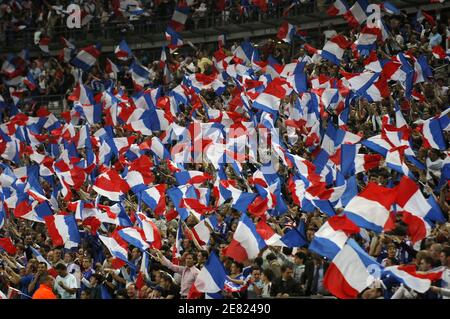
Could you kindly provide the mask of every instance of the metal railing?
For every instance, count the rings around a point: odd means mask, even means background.
[[[97,17],[88,25],[80,29],[69,29],[64,25],[40,28],[27,28],[20,31],[4,31],[4,36],[0,38],[0,47],[9,51],[20,49],[34,43],[34,33],[41,30],[51,38],[51,45],[58,42],[61,36],[68,39],[72,39],[78,42],[95,42],[116,41],[123,38],[130,39],[134,37],[144,40],[158,39],[163,38],[167,25],[171,17],[142,17],[138,20],[132,21],[117,19],[103,23],[98,22]],[[242,11],[236,8],[222,12],[214,11],[209,13],[202,17],[193,15],[188,18],[185,27],[185,31],[189,31],[204,30],[214,28],[219,28],[216,32],[223,28],[223,32],[226,33],[226,26],[233,25],[243,25],[251,23],[265,22],[313,13],[317,11],[315,2],[312,3],[294,6],[284,17],[283,13],[287,7],[287,4],[269,7],[268,12],[263,12],[255,7],[250,7],[246,10]]]

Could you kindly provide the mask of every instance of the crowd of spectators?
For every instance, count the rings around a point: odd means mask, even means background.
[[[148,208],[144,211],[157,226],[162,238],[162,248],[143,253],[137,248],[130,248],[128,260],[139,269],[144,254],[151,255],[148,272],[151,277],[140,280],[128,265],[115,270],[112,256],[86,226],[80,226],[82,242],[76,251],[53,246],[44,224],[17,218],[11,213],[0,230],[0,237],[11,238],[17,250],[14,254],[0,252],[0,292],[8,293],[8,286],[20,290],[19,298],[96,299],[110,297],[120,299],[170,299],[187,298],[192,285],[211,252],[217,252],[227,272],[230,282],[244,288],[221,291],[224,298],[250,298],[331,296],[322,283],[330,262],[304,247],[292,248],[270,247],[263,250],[258,257],[241,264],[224,255],[223,251],[231,241],[241,214],[226,204],[214,210],[218,223],[213,230],[208,245],[201,246],[190,230],[197,222],[193,215],[186,220],[178,265],[174,263],[173,247],[177,245],[178,222],[156,214]],[[377,234],[370,230],[353,236],[361,246],[383,266],[410,264],[425,272],[440,266],[445,268],[442,280],[433,283],[429,292],[419,294],[395,282],[383,282],[364,291],[359,297],[368,299],[385,298],[415,298],[426,299],[447,298],[450,294],[450,227],[449,210],[450,188],[448,183],[437,190],[447,152],[424,147],[419,132],[412,130],[412,144],[418,158],[427,168],[421,170],[408,163],[409,168],[417,178],[425,195],[435,197],[447,221],[437,224],[418,248],[413,246],[406,226],[398,214],[395,228],[392,232]],[[378,56],[387,58],[404,51],[416,56],[424,54],[435,75],[414,87],[425,99],[404,99],[404,90],[400,85],[390,83],[391,96],[380,102],[371,103],[361,98],[352,106],[346,129],[365,138],[380,134],[383,115],[393,116],[395,102],[399,102],[408,127],[414,128],[417,120],[426,120],[448,109],[450,99],[447,62],[433,58],[431,50],[436,44],[449,49],[450,20],[441,15],[434,27],[427,21],[413,23],[410,16],[389,16],[385,18],[391,33],[386,42],[377,49]],[[38,84],[38,90],[25,95],[21,110],[32,116],[41,105],[34,103],[34,95],[70,94],[76,84],[77,68],[56,58],[43,55],[30,61],[29,70]],[[163,86],[167,91],[177,86],[186,74],[202,73],[206,75],[214,74],[213,52],[205,47],[184,50],[179,54],[169,55],[167,62],[172,75],[172,82],[166,83],[160,60],[152,61],[144,51],[137,56],[149,70],[152,87]],[[305,72],[309,79],[321,75],[338,79],[340,70],[356,73],[364,70],[362,59],[355,58],[351,50],[346,50],[340,67],[323,60],[313,60],[303,47],[295,50],[271,38],[258,44],[263,61],[271,55],[282,65],[294,60],[307,61]],[[68,1],[20,1],[21,10],[9,9],[12,1],[2,1],[0,8],[0,29],[7,38],[19,26],[45,28],[48,33],[63,22],[50,9],[51,5],[67,5]],[[312,213],[306,213],[293,202],[286,185],[282,186],[289,212],[281,216],[271,216],[266,222],[281,235],[302,221],[306,224],[307,241],[312,241],[315,232],[327,221],[327,216],[317,209]],[[386,187],[402,175],[384,166],[358,174],[357,179],[360,191],[370,181]],[[225,93],[218,98],[213,91],[202,91],[200,95],[213,109],[226,110],[236,88],[228,83]],[[83,83],[97,94],[103,89],[95,84],[111,79],[99,62],[81,78]],[[94,21],[106,22],[111,19],[111,1],[79,1],[95,16]],[[141,6],[152,16],[170,16],[174,6],[173,1],[163,0],[159,2],[141,0]],[[133,93],[134,86],[128,62],[117,61],[120,68],[116,86]],[[154,165],[153,171],[157,182],[163,182],[169,188],[177,184],[162,161]],[[335,34],[342,33],[354,42],[361,29],[340,31],[329,26],[315,44],[318,48]],[[215,5],[215,1],[196,1],[193,5],[195,12],[193,18],[206,16]],[[304,140],[298,138],[291,149],[306,159],[314,159]],[[73,202],[78,199],[95,200],[95,194],[86,182],[80,191],[73,191]],[[189,124],[191,107],[187,106],[176,120],[181,126]],[[212,164],[202,163],[189,168],[213,173]],[[290,145],[286,130],[285,118],[281,118],[278,124],[287,145]],[[0,96],[10,103],[8,86],[0,83]],[[223,50],[230,56],[240,43],[228,43]],[[294,98],[290,96],[282,100],[281,110],[288,109]],[[250,177],[255,168],[252,163],[243,163],[243,169]],[[228,177],[244,184],[231,170],[226,169]],[[117,137],[132,134],[116,126]],[[278,173],[285,181],[290,173],[282,167]],[[124,205],[130,217],[135,207],[131,202]],[[8,110],[2,109],[3,124],[9,122]],[[47,195],[53,193],[49,184],[42,182]],[[109,226],[98,231],[106,234],[116,226]],[[173,204],[168,199],[166,212],[173,210]],[[23,163],[30,163],[29,155],[23,153]],[[101,125],[91,125],[91,134],[99,129]],[[60,202],[60,209],[67,212],[67,203]],[[12,161],[1,160],[14,168],[18,168]],[[200,109],[197,117],[202,120],[206,118]],[[443,133],[448,144],[450,135],[448,131]],[[40,252],[43,259],[38,258],[32,248]],[[142,135],[133,133],[141,141],[145,140]],[[260,217],[253,217],[255,224]],[[132,202],[135,197],[127,196]],[[227,8],[232,6],[227,0]],[[112,204],[106,200],[102,204]]]

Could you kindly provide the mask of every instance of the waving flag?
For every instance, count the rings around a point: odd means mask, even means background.
[[[266,88],[256,99],[253,104],[253,107],[273,114],[277,114],[279,110],[280,103],[282,98],[289,95],[292,91],[292,89],[287,81],[281,78],[276,78],[268,84]]]
[[[368,4],[366,0],[357,0],[353,6],[344,14],[344,17],[348,23],[351,27],[355,28],[361,25],[366,21],[368,16],[366,11],[367,11]]]
[[[314,235],[314,237],[308,249],[315,252],[324,257],[333,260],[336,256],[344,247],[350,235],[353,234],[359,233],[360,229],[349,219],[345,216],[332,216],[326,221]]]
[[[160,184],[155,186],[147,188],[138,194],[138,197],[147,205],[158,215],[163,215],[166,208],[165,192],[167,186],[164,184]]]
[[[39,48],[45,53],[49,54],[50,53],[49,49],[49,45],[51,41],[52,40],[48,37],[41,37],[38,44]]]
[[[252,56],[254,51],[254,49],[252,45],[249,40],[246,40],[241,43],[239,47],[237,47],[233,53],[234,56],[239,59],[245,64],[250,65],[252,60]]]
[[[95,190],[98,194],[106,197],[113,201],[118,202],[120,201],[120,196],[127,193],[129,186],[115,170],[110,169],[98,176],[93,186],[93,190]]]
[[[392,189],[386,188],[374,183],[369,183],[365,189],[351,200],[350,201],[345,208],[345,215],[358,226],[372,230],[376,232],[380,232],[383,230],[389,230],[393,228],[394,224],[391,216],[390,215],[391,207],[395,200],[396,196],[396,191]]]
[[[279,30],[277,34],[277,38],[287,43],[291,43],[294,36],[296,32],[296,27],[286,21],[284,21]]]
[[[6,251],[7,253],[14,256],[17,250],[10,238],[0,238],[0,249]]]
[[[345,36],[341,35],[336,35],[326,42],[322,50],[321,55],[324,58],[337,65],[340,65],[340,59],[341,61],[345,50],[350,47],[351,43]]]
[[[238,262],[242,262],[248,259],[252,259],[258,256],[260,250],[266,247],[266,243],[257,232],[255,226],[250,218],[243,213],[241,217],[233,237],[232,241],[226,249],[225,255],[232,258]]]
[[[186,5],[178,5],[175,9],[172,16],[171,20],[170,20],[168,25],[173,29],[178,32],[182,31],[184,29],[186,21],[190,13],[190,8]]]
[[[381,266],[360,247],[353,239],[349,239],[346,244],[333,259],[324,277],[323,285],[335,296],[342,299],[352,299],[357,297],[357,295],[371,285],[375,278],[369,272],[370,267],[379,267],[381,270]]]
[[[383,271],[383,275],[391,275],[395,278],[400,282],[404,284],[408,287],[420,293],[424,293],[430,289],[431,283],[431,279],[421,278],[416,276],[416,272],[411,270],[413,269],[406,265],[404,266],[394,266],[386,267]]]
[[[222,263],[214,251],[212,251],[207,261],[204,266],[201,270],[196,279],[194,283],[195,289],[200,292],[209,293],[214,293],[224,289],[225,281],[227,277],[224,267]]]
[[[108,57],[106,60],[105,67],[105,71],[111,78],[116,79],[117,79],[117,75],[119,71],[119,69]]]
[[[134,86],[137,91],[141,91],[144,87],[146,85],[150,83],[149,74],[150,76],[149,70],[138,62],[137,61],[133,61],[130,67],[132,78],[134,85]]]
[[[259,219],[261,220],[256,224],[256,230],[261,237],[263,238],[267,245],[272,246],[285,246],[284,242],[280,241],[281,237],[281,236],[276,233],[263,219]]]
[[[118,235],[124,240],[131,245],[135,246],[136,247],[142,251],[144,251],[150,248],[150,247],[144,238],[145,238],[145,235],[143,230],[139,228],[135,227],[128,227],[118,231]]]
[[[328,8],[327,13],[330,16],[336,16],[345,14],[348,11],[349,7],[345,0],[337,0]]]
[[[81,240],[80,235],[78,229],[77,223],[73,215],[63,216],[65,215],[53,215],[44,217],[45,223],[47,227],[49,235],[52,240],[54,246],[63,246],[68,249],[79,246]]]
[[[84,71],[88,71],[97,61],[101,53],[99,47],[97,46],[92,45],[81,49],[75,57],[71,60],[71,64],[83,70]]]
[[[132,57],[132,52],[127,43],[125,40],[122,40],[117,47],[116,47],[114,52],[118,60],[126,61]]]
[[[395,6],[391,3],[387,1],[385,1],[381,4],[381,8],[387,12],[388,13],[396,15],[400,15],[401,13],[401,11]]]
[[[419,125],[419,130],[422,134],[423,141],[426,148],[431,148],[441,150],[447,150],[447,143],[443,133],[443,129],[448,125],[448,115],[444,115],[443,117],[439,117],[431,118],[425,121]]]
[[[135,268],[134,264],[133,264],[127,260],[128,253],[127,249],[120,245],[118,241],[115,238],[99,235],[99,237],[103,244],[106,246],[113,257],[120,260],[122,262],[120,263],[125,263],[129,265],[130,267]],[[113,266],[118,264],[116,260],[115,264],[113,261]]]
[[[431,227],[426,223],[430,221],[433,222],[435,221],[444,222],[445,219],[440,210],[438,205],[432,205],[423,195],[418,185],[412,180],[405,176],[403,176],[397,187],[397,195],[396,202],[399,206],[398,211],[403,211],[403,219],[408,226],[409,233],[414,243],[425,238],[428,234],[427,229]]]
[[[165,32],[165,34],[166,40],[170,43],[166,46],[170,49],[171,54],[172,53],[175,51],[184,44],[183,40],[179,34],[173,29],[169,26],[168,26]]]

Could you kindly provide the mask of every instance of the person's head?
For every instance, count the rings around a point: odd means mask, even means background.
[[[262,280],[265,282],[272,282],[273,278],[274,274],[273,276],[273,271],[270,269],[268,268],[264,270],[261,276]]]
[[[47,270],[47,264],[44,262],[39,262],[37,268],[37,272],[41,274],[45,273]]]
[[[419,268],[420,271],[428,271],[432,268],[433,260],[431,256],[423,256],[425,257],[421,258]]]
[[[131,259],[133,260],[137,260],[140,256],[141,255],[139,249],[137,248],[133,248],[132,252],[131,253]]]
[[[234,261],[231,265],[231,270],[230,268],[231,274],[240,274],[242,271],[242,264],[235,262]]]
[[[54,258],[54,252],[55,251],[51,250],[47,253],[47,259],[49,262],[53,262],[55,261]]]
[[[430,248],[430,254],[433,260],[436,261],[440,259],[440,255],[442,250],[442,245],[438,243],[434,243],[436,244],[432,244]]]
[[[273,253],[269,253],[266,257],[267,261],[270,263],[277,260],[277,258],[275,254]]]
[[[295,255],[294,260],[295,264],[298,265],[303,265],[305,263],[306,259],[306,254],[305,254],[301,252],[297,252]]]
[[[28,263],[26,267],[25,273],[28,274],[34,274],[36,272],[37,268],[35,264],[33,263]]]
[[[292,266],[288,265],[283,265],[282,264],[281,269],[282,276],[284,280],[288,280],[288,279],[292,278],[293,274],[293,270]]]
[[[71,263],[73,260],[72,254],[68,252],[64,254],[64,258],[63,261],[67,264]]]
[[[67,267],[62,263],[58,263],[55,267],[55,269],[58,275],[62,277],[65,277],[67,274]]]
[[[137,290],[136,292],[136,287],[134,283],[129,283],[126,285],[126,289],[127,295],[130,299],[134,299],[136,296]]]
[[[25,245],[32,245],[33,241],[33,239],[31,235],[27,235],[25,238],[25,242],[24,240]]]
[[[375,299],[380,297],[381,295],[382,297],[382,290],[379,288],[371,288],[364,291],[361,296],[362,299]]]
[[[261,278],[261,269],[258,267],[253,267],[252,270],[252,279],[255,281],[259,281]]]
[[[196,262],[193,254],[189,253],[187,255],[186,253],[185,259],[185,263],[187,267],[191,267],[195,265],[195,261]]]
[[[80,299],[90,299],[90,297],[89,290],[87,289],[83,290],[80,293]]]
[[[387,252],[388,258],[393,258],[395,257],[397,253],[397,249],[395,244],[391,243],[392,244],[388,244],[387,248]]]
[[[450,247],[448,246],[443,248],[440,254],[440,260],[442,265],[448,267],[450,267]]]
[[[47,274],[44,274],[44,275],[40,277],[39,282],[42,286],[42,284],[45,285],[49,287],[53,287],[54,280],[53,277]]]
[[[204,250],[197,252],[197,262],[200,263],[204,263],[208,258],[208,252]]]
[[[99,274],[96,273],[94,274],[90,277],[89,281],[92,287],[94,287],[101,283],[102,283],[103,279],[103,276]]]
[[[88,270],[92,265],[91,259],[88,257],[83,257],[82,260],[82,267],[84,270]]]
[[[161,280],[161,285],[166,289],[170,288],[173,282],[171,276],[168,274],[163,274]]]
[[[54,260],[55,262],[61,260],[62,254],[61,250],[59,249],[54,249]]]

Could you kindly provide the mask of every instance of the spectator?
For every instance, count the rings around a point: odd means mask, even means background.
[[[52,289],[54,281],[54,280],[51,276],[44,274],[40,276],[39,283],[39,287],[34,293],[32,297],[32,299],[57,299],[57,296],[53,293]]]
[[[61,299],[76,299],[76,293],[79,288],[75,276],[67,272],[67,267],[63,263],[59,263],[54,267],[58,275],[55,280],[54,285],[54,289]]]
[[[281,298],[289,297],[293,296],[297,296],[300,294],[299,287],[295,281],[292,276],[293,272],[292,266],[288,265],[282,265],[281,270],[282,276],[273,283],[271,290],[271,296]]]

